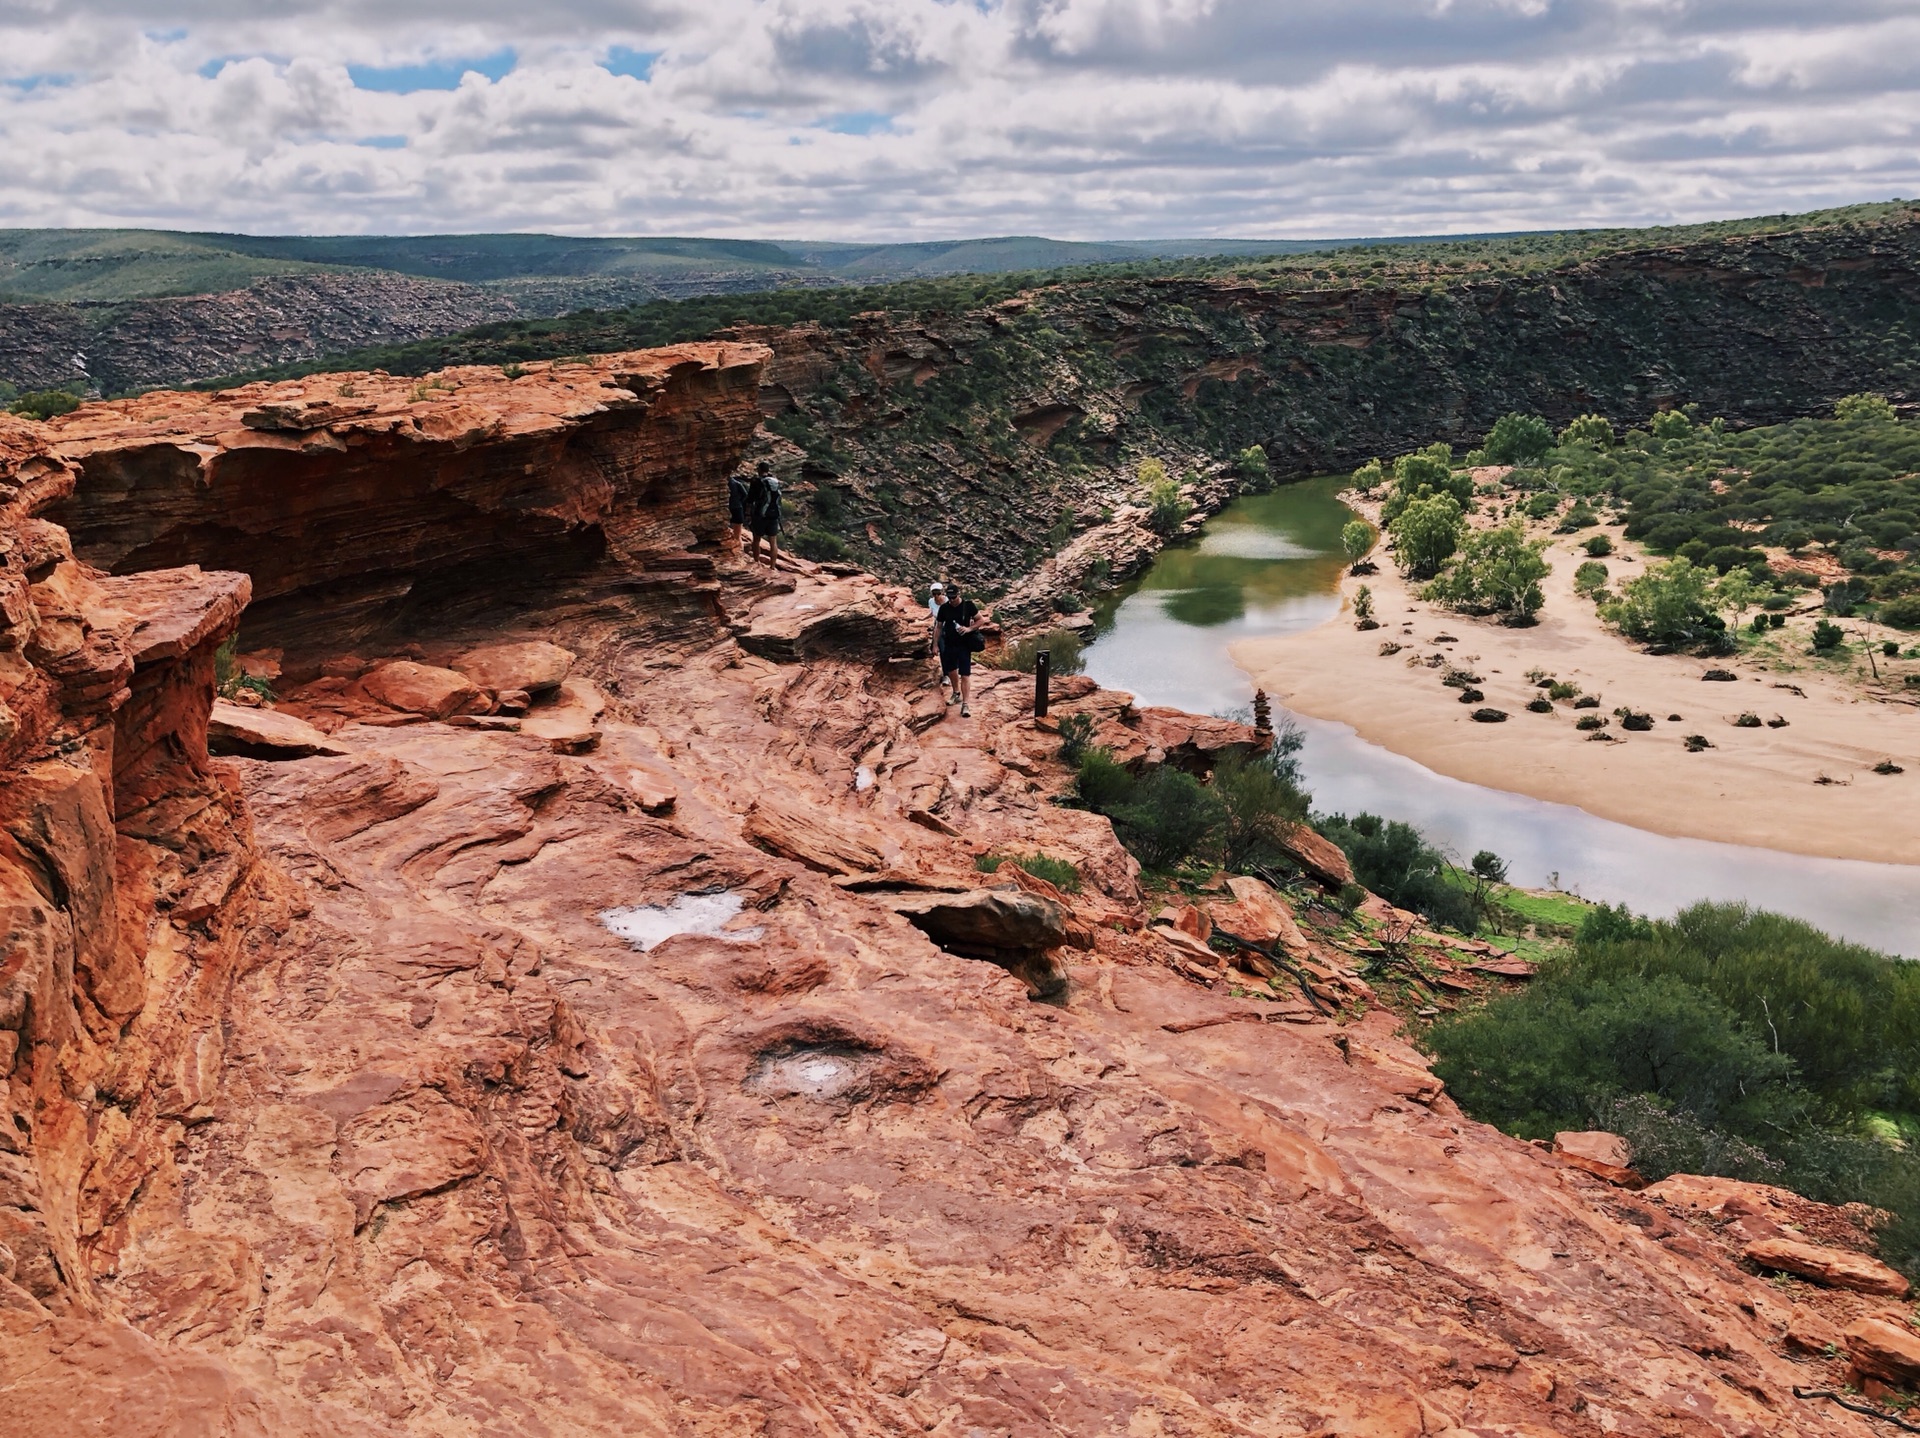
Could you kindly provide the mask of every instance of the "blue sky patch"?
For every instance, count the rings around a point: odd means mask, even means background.
[[[392,134],[366,137],[353,142],[360,147],[388,150],[396,150],[406,148],[409,139],[404,135]]]
[[[66,73],[43,72],[5,79],[2,83],[8,88],[23,93],[28,93],[45,88],[63,88],[73,85],[76,79],[74,75]]]
[[[605,58],[600,62],[602,68],[617,76],[631,77],[644,82],[650,80],[653,67],[661,52],[638,51],[626,46],[615,45],[610,48]]]
[[[347,67],[352,83],[361,90],[403,94],[429,90],[456,90],[466,72],[477,72],[492,81],[499,81],[513,70],[517,62],[516,52],[509,46],[486,56],[427,61],[421,64],[386,67],[351,65]]]
[[[842,134],[863,136],[886,131],[891,128],[893,116],[877,111],[846,112],[831,116],[819,122],[819,128]]]

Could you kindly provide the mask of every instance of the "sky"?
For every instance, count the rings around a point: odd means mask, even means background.
[[[1035,233],[1077,239],[1212,236],[1317,237],[1686,222],[1920,195],[1920,0],[706,0],[0,0],[0,226],[149,226],[273,233],[557,232],[882,240]]]

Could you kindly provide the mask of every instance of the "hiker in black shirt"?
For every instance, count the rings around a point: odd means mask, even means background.
[[[951,690],[947,703],[960,703],[962,717],[970,717],[970,681],[973,653],[985,643],[976,633],[982,622],[979,607],[965,597],[959,583],[948,585],[946,602],[939,607],[938,616],[943,677]]]
[[[744,537],[748,516],[748,498],[750,481],[744,472],[737,472],[728,479],[728,504],[732,543],[736,551],[745,553]]]

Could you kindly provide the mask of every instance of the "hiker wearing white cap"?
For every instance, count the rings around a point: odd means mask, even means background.
[[[935,661],[936,674],[944,678],[940,638],[939,611],[946,598],[946,587],[943,581],[937,579],[930,585],[928,609],[932,655]]]

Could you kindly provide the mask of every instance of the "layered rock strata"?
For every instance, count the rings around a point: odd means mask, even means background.
[[[249,572],[256,595],[247,620],[249,645],[328,653],[533,599],[558,603],[567,586],[591,574],[699,617],[712,618],[711,586],[689,581],[712,564],[686,552],[718,541],[726,523],[724,480],[757,420],[755,397],[764,349],[744,344],[710,344],[529,366],[517,379],[492,366],[446,371],[426,383],[374,374],[335,375],[196,396],[158,392],[130,401],[87,405],[51,424],[53,454],[75,475],[73,489],[49,514],[72,533],[82,559],[117,574],[188,562]]]
[[[1886,1319],[1885,1298],[1813,1294],[1800,1316],[1738,1254],[1762,1229],[1721,1232],[1719,1210],[1630,1193],[1465,1118],[1336,949],[1324,907],[1241,880],[1218,900],[1219,916],[1315,966],[1299,1001],[1208,948],[1209,904],[1150,929],[1134,867],[1103,819],[1058,803],[1070,780],[1022,675],[981,673],[970,721],[941,704],[925,657],[897,659],[921,625],[910,596],[804,566],[770,577],[712,555],[708,622],[661,619],[643,592],[498,626],[448,626],[400,654],[340,655],[284,685],[278,714],[310,724],[338,754],[206,760],[213,648],[233,626],[245,579],[202,570],[101,578],[29,515],[72,482],[64,445],[9,431],[7,739],[4,844],[9,943],[0,1032],[15,1035],[0,1126],[0,1382],[13,1432],[320,1435],[752,1434],[1649,1435],[1865,1434],[1867,1420],[1793,1389],[1842,1372],[1786,1335]],[[576,656],[524,719],[577,704],[591,742],[561,747],[497,714],[417,714],[361,682],[385,659],[451,669],[489,645],[539,641]],[[1206,763],[1253,733],[1134,706],[1082,683],[1060,699],[1135,763]],[[1040,851],[1075,863],[1084,882],[1073,896],[977,857]],[[865,651],[747,641],[846,614]],[[1031,945],[1066,983],[1042,1001],[999,961]],[[660,491],[661,528],[710,499]]]

